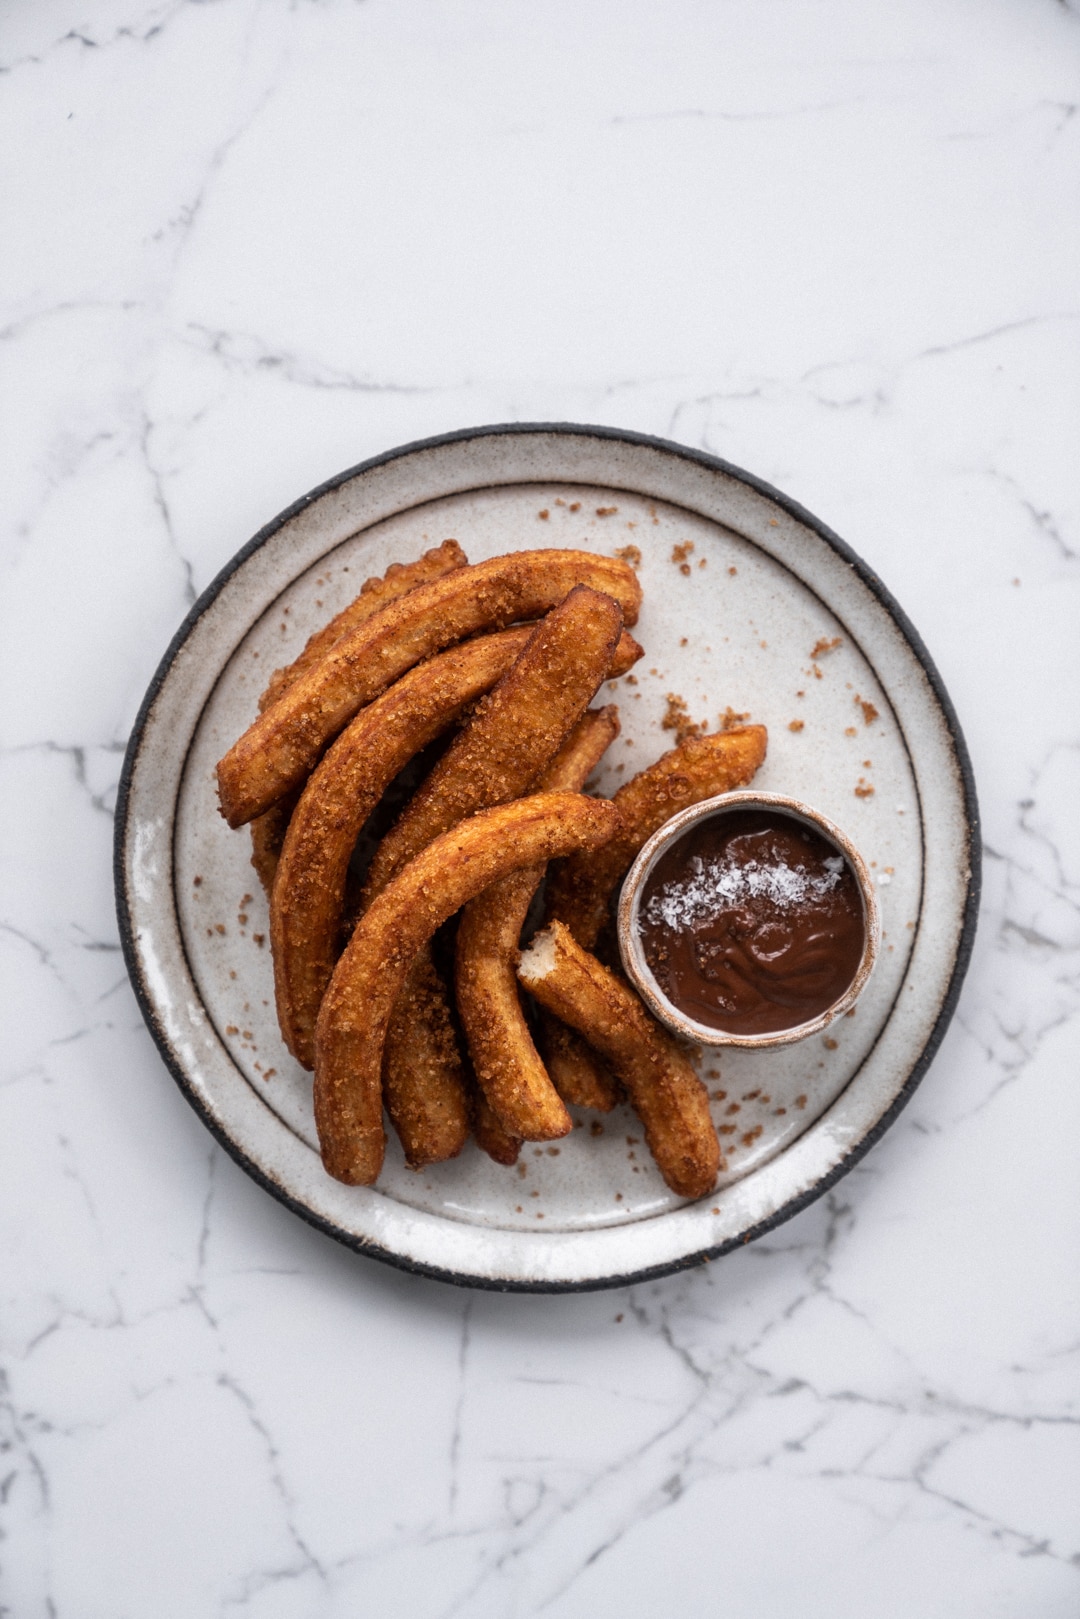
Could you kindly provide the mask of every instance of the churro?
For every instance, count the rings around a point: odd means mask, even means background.
[[[707,1092],[686,1055],[648,1014],[632,990],[578,944],[564,924],[556,922],[536,936],[522,957],[518,973],[522,983],[548,1010],[584,1035],[590,1046],[600,1051],[623,1083],[644,1128],[646,1140],[666,1184],[681,1197],[698,1198],[712,1190],[721,1164],[719,1142],[710,1116]]]
[[[522,1010],[515,970],[520,933],[546,868],[537,866],[516,871],[471,901],[463,912],[456,939],[455,986],[458,1010],[481,1091],[508,1133],[523,1140],[556,1139],[571,1130],[571,1120],[537,1052]],[[540,780],[541,791],[580,790],[619,730],[617,708],[610,706],[584,714]]]
[[[297,678],[245,732],[217,765],[220,808],[231,827],[247,824],[306,778],[327,746],[363,705],[370,703],[413,666],[450,645],[480,631],[502,628],[516,620],[537,618],[561,602],[575,585],[585,584],[618,600],[626,625],[635,623],[641,593],[637,577],[624,562],[569,550],[523,551],[457,570],[409,592],[339,639],[320,661]]]
[[[404,868],[361,917],[324,997],[316,1029],[315,1114],[325,1168],[336,1178],[350,1184],[373,1184],[381,1168],[384,1152],[381,1073],[387,1027],[410,964],[443,921],[480,892],[512,871],[605,843],[618,829],[619,815],[613,804],[575,794],[538,794],[480,812],[440,836]]]

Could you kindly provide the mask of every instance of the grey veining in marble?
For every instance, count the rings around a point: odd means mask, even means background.
[[[0,559],[2,871],[0,1611],[24,1619],[168,1619],[195,1614],[311,1619],[393,1611],[418,1619],[740,1614],[748,1619],[948,1619],[973,1613],[1071,1619],[1080,1604],[1076,1037],[1080,1021],[1077,421],[1080,11],[1059,0],[919,0],[894,8],[809,0],[524,5],[517,0],[299,0],[298,4],[13,0],[0,20]],[[320,480],[390,446],[475,422],[517,420],[609,421],[711,450],[804,501],[875,566],[921,630],[955,700],[975,763],[987,839],[982,927],[957,1019],[923,1087],[887,1139],[832,1195],[763,1242],[706,1269],[620,1294],[561,1299],[479,1296],[393,1274],[339,1250],[260,1192],[214,1145],[162,1069],[126,983],[112,915],[111,814],[125,739],[157,660],[193,598],[260,524]]]

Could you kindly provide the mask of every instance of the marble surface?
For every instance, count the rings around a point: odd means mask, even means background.
[[[415,1619],[697,1615],[824,1619],[1067,1618],[1080,1609],[1076,1040],[1080,1014],[1077,454],[1080,14],[1075,1],[670,0],[664,5],[507,0],[215,0],[10,0],[0,21],[0,382],[2,809],[0,1612],[27,1619],[408,1615]],[[985,902],[975,956],[953,1028],[915,1100],[880,1146],[829,1196],[765,1240],[704,1270],[621,1293],[552,1299],[475,1294],[393,1273],[334,1246],[265,1196],[214,1145],[162,1069],[123,975],[111,903],[111,812],[127,733],[160,654],[196,593],[262,522],[326,476],[397,443],[480,421],[606,421],[700,445],[772,481],[828,521],[878,569],[922,631],[953,695],[976,763],[986,838]]]

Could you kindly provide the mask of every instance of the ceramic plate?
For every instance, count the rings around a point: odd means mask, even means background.
[[[747,473],[679,446],[615,430],[548,425],[479,429],[405,447],[343,474],[281,514],[243,549],[195,604],[151,684],[129,743],[117,812],[117,904],[127,963],[142,1010],[167,1065],[208,1127],[251,1175],[304,1218],[361,1252],[446,1280],[504,1289],[560,1290],[602,1287],[659,1275],[722,1253],[790,1217],[855,1163],[896,1116],[928,1065],[950,1019],[973,940],[978,890],[977,808],[967,753],[947,695],[918,636],[874,574],[818,520]],[[768,725],[769,754],[753,786],[805,799],[847,831],[877,881],[885,931],[878,966],[855,1011],[822,1036],[776,1052],[713,1052],[700,1064],[729,1166],[712,1197],[690,1205],[667,1192],[628,1109],[580,1119],[562,1143],[524,1148],[516,1169],[498,1167],[470,1144],[457,1161],[410,1173],[393,1138],[377,1188],[346,1188],[324,1175],[316,1148],[309,1077],[289,1057],[275,1027],[266,905],[251,867],[248,832],[230,832],[217,811],[213,764],[251,720],[269,671],[293,658],[310,635],[376,574],[453,536],[473,562],[518,547],[569,546],[634,558],[644,589],[640,665],[601,696],[618,702],[623,728],[594,783],[606,795],[674,743],[679,717],[715,729],[734,713]]]

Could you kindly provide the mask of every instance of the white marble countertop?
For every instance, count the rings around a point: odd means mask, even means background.
[[[850,1],[297,0],[296,4],[9,0],[0,27],[0,369],[3,961],[0,1612],[21,1619],[300,1619],[392,1613],[416,1619],[690,1615],[817,1619],[1070,1618],[1080,1610],[1076,1046],[1080,1009],[1077,457],[1080,13],[1074,0],[917,0],[891,8]],[[393,445],[471,423],[566,419],[631,427],[711,450],[802,500],[875,566],[922,632],[954,698],[975,762],[986,837],[985,897],[975,957],[952,1030],[915,1099],[882,1143],[834,1192],[766,1239],[705,1269],[624,1292],[560,1298],[482,1295],[398,1274],[340,1249],[265,1196],[214,1144],[164,1071],[126,983],[112,911],[111,814],[124,745],[146,683],[189,603],[261,523],[327,476]]]

